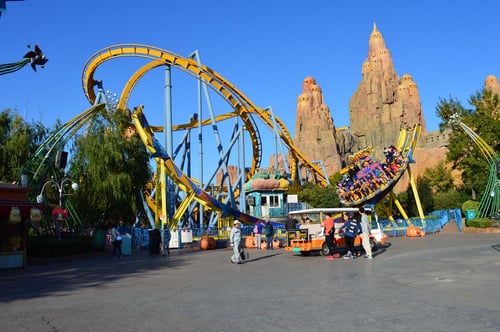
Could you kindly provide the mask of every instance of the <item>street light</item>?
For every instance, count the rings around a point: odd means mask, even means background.
[[[39,195],[35,198],[40,205],[44,199],[43,194],[45,189],[47,185],[51,185],[58,190],[59,203],[58,207],[52,209],[52,216],[56,222],[56,228],[57,234],[59,241],[61,238],[61,227],[62,223],[66,220],[68,213],[67,209],[63,208],[63,198],[66,196],[71,195],[71,193],[64,193],[64,186],[68,183],[73,181],[69,177],[65,175],[60,182],[56,181],[52,175],[50,180],[44,183]],[[74,192],[79,189],[78,183],[74,182],[70,185]]]
[[[65,196],[72,195],[64,193],[64,185],[69,182],[72,182],[72,181],[69,177],[65,175],[58,184],[52,175],[51,180],[47,181],[43,186],[39,195],[36,196],[37,203],[41,204],[43,201],[43,193],[47,185],[50,184],[54,186],[58,191],[59,203],[59,207],[62,208],[63,197]],[[78,183],[74,182],[73,181],[71,188],[76,192],[79,188]]]

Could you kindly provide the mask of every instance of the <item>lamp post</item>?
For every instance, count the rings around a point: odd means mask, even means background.
[[[61,229],[62,223],[66,220],[68,213],[67,209],[63,208],[63,197],[73,194],[71,193],[64,193],[64,186],[69,183],[72,182],[71,187],[73,191],[78,191],[79,187],[77,183],[73,181],[66,175],[58,183],[52,176],[49,181],[45,182],[41,190],[39,195],[36,196],[37,203],[41,204],[44,199],[43,194],[47,185],[52,185],[58,192],[59,206],[52,209],[52,216],[56,222],[56,230],[59,241],[61,238]]]

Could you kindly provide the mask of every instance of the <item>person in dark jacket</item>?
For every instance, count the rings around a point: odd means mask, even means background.
[[[266,245],[267,250],[273,250],[273,245],[274,229],[270,221],[268,221],[265,226]]]
[[[340,230],[345,230],[344,237],[345,243],[348,250],[347,254],[344,257],[344,259],[355,259],[360,254],[356,250],[354,246],[354,241],[356,237],[361,231],[361,227],[357,219],[353,218],[354,217],[353,213],[349,212],[343,215],[345,223],[341,226]]]

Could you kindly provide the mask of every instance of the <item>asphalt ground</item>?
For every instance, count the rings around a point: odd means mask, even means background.
[[[320,256],[305,257],[281,249],[270,251],[249,249],[250,258],[242,265],[230,264],[231,249],[206,250],[174,250],[168,258],[137,250],[124,259],[112,259],[109,255],[31,266],[22,269],[0,270],[0,331],[316,331],[500,331],[500,234],[447,234],[439,233],[421,238],[389,238],[389,243],[376,251],[373,260],[358,259],[329,261]]]

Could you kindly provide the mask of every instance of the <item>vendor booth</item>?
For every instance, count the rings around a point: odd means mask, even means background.
[[[17,185],[0,183],[0,269],[17,268],[21,268],[25,267],[26,261],[26,250],[27,222],[37,218],[41,216],[38,204],[32,203],[27,201],[27,193],[31,190],[28,188],[23,188]]]

